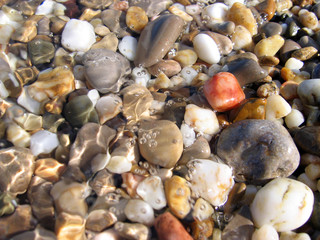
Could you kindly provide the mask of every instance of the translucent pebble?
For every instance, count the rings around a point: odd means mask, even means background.
[[[282,232],[280,235],[280,240],[311,240],[310,236],[306,233],[297,233],[292,231],[288,231],[286,232]]]
[[[91,101],[93,105],[94,106],[95,106],[100,97],[100,96],[99,92],[95,89],[90,90],[87,94],[87,95]]]
[[[130,199],[124,209],[124,212],[126,216],[130,221],[135,222],[141,223],[146,225],[149,226],[153,225],[154,221],[154,213],[153,209],[149,204],[142,200],[138,199]]]
[[[202,13],[202,18],[204,18],[208,17],[210,22],[213,23],[221,23],[226,21],[227,19],[228,6],[223,3],[218,2],[220,3],[215,3],[205,7]]]
[[[288,59],[285,64],[285,67],[291,69],[291,70],[296,69],[298,70],[302,68],[304,64],[304,62],[292,57]]]
[[[132,164],[126,157],[122,156],[112,156],[107,166],[106,167],[110,172],[119,174],[127,172],[132,168]]]
[[[180,73],[181,75],[185,80],[187,85],[191,85],[192,80],[197,76],[198,72],[194,69],[191,67],[184,67],[181,71]]]
[[[273,226],[269,225],[264,225],[260,228],[255,230],[252,236],[251,240],[266,240],[264,239],[273,240],[279,240],[279,238],[278,234],[276,230]]]
[[[90,48],[96,41],[94,29],[92,25],[86,21],[79,20],[75,19],[70,19],[65,26],[61,36],[61,43],[63,47],[71,51],[76,51],[85,52],[89,50]],[[78,40],[81,39],[81,41]]]
[[[128,60],[133,61],[136,55],[137,43],[137,39],[131,36],[127,36],[123,37],[118,46],[118,48],[121,54],[125,56]]]
[[[13,123],[8,125],[6,132],[7,138],[10,142],[12,142],[15,146],[22,147],[29,147],[30,141],[30,134],[18,125]]]
[[[220,60],[220,53],[218,47],[216,43],[209,35],[202,33],[201,33],[194,37],[193,42],[194,48],[199,58],[204,61],[210,64],[218,63]]]
[[[199,107],[193,104],[188,104],[186,107],[185,115],[184,116],[185,123],[192,127],[198,132],[211,135],[216,134],[219,130],[219,123],[215,113],[212,110]]]
[[[296,109],[292,109],[290,113],[285,117],[285,121],[286,125],[289,129],[295,127],[299,127],[305,120],[303,115],[300,111]]]
[[[181,124],[180,130],[182,134],[183,140],[184,145],[186,148],[192,145],[196,139],[196,135],[193,128],[191,127],[187,124],[183,123],[184,124]]]
[[[136,190],[138,195],[152,207],[157,210],[159,210],[165,207],[167,203],[161,178],[157,176],[151,176],[141,181],[143,182],[140,182]]]
[[[1,24],[6,25],[8,25],[15,29],[19,28],[23,19],[23,18],[20,12],[20,15],[19,12],[17,10],[4,6],[2,9],[5,7],[11,9],[8,11],[15,11],[15,18],[11,17],[9,13],[8,15],[4,10],[0,10],[0,20]]]
[[[312,212],[314,199],[312,190],[305,184],[296,180],[285,178],[276,178],[261,188],[257,193],[250,207],[251,212],[255,226],[259,228],[267,224],[271,225],[279,232],[291,231],[303,225],[309,218]]]
[[[46,130],[40,130],[32,135],[30,141],[30,148],[34,156],[35,155],[36,156],[42,153],[50,153],[59,145],[59,141],[57,135],[54,133],[50,132]]]
[[[41,5],[38,6],[36,10],[35,15],[47,15],[52,14],[54,7],[56,3],[55,1],[51,0],[47,0],[43,1]]]
[[[150,79],[151,79],[151,75],[146,68],[142,67],[137,67],[133,68],[131,75],[134,81],[138,84],[145,87],[147,86]]]
[[[291,111],[291,107],[287,101],[282,97],[279,95],[272,95],[267,98],[266,113],[266,119],[269,120],[274,120],[279,119],[288,115]]]
[[[197,220],[198,221],[203,221],[211,217],[214,212],[214,210],[213,208],[208,202],[201,198],[198,198],[194,206],[192,213],[193,218]]]
[[[20,106],[22,106],[32,113],[36,114],[40,114],[41,105],[40,102],[37,101],[31,98],[27,90],[28,86],[25,86],[22,91],[22,92],[18,98],[17,101]]]

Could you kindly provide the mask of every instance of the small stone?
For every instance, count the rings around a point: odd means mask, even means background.
[[[241,25],[237,25],[239,26],[236,26],[233,33],[232,34],[231,38],[233,45],[233,49],[236,50],[244,49],[247,50],[252,50],[254,46],[254,45],[251,34],[248,29]]]
[[[310,236],[306,233],[298,233],[291,231],[287,231],[285,232],[281,232],[280,235],[280,240],[294,240],[292,239],[297,240],[311,240]]]
[[[124,212],[126,216],[130,221],[144,224],[148,226],[152,226],[154,223],[154,212],[151,206],[147,203],[142,200],[138,199],[130,199],[124,209]]]
[[[174,55],[174,60],[178,61],[181,65],[182,67],[191,66],[196,63],[197,59],[198,59],[198,55],[197,54],[194,50],[190,49],[187,49],[183,50],[177,51],[175,57]],[[169,77],[170,77],[167,73],[166,75]],[[173,76],[174,74],[170,75]]]
[[[298,14],[299,18],[299,22],[304,26],[312,30],[316,30],[314,29],[318,28],[318,19],[314,12],[309,12],[309,11],[305,9],[301,9]]]
[[[293,53],[292,51],[291,57],[295,58],[299,60],[304,61],[308,60],[315,56],[318,52],[318,51],[315,47],[311,46],[310,47],[306,47],[296,50]]]
[[[235,122],[247,119],[265,119],[265,114],[267,101],[263,98],[252,98],[240,103],[242,104],[238,107],[239,108],[234,110],[235,112],[235,116],[233,122]]]
[[[4,192],[0,194],[0,215],[1,217],[5,215],[10,215],[15,211],[16,203],[14,198],[10,193]]]
[[[221,34],[209,31],[204,32],[209,35],[214,40],[218,47],[221,55],[227,55],[231,52],[233,48],[233,44],[231,40],[227,37]]]
[[[201,14],[203,19],[207,20],[207,24],[206,25],[210,27],[212,24],[217,23],[222,23],[226,21],[227,19],[228,6],[225,4],[221,2],[217,3],[215,3],[211,4],[204,8]]]
[[[136,190],[137,194],[145,201],[151,205],[154,209],[159,210],[165,207],[167,202],[162,182],[160,177],[156,176],[150,176],[139,183]]]
[[[295,109],[291,109],[291,112],[285,117],[285,121],[286,125],[289,129],[292,128],[299,127],[305,120],[304,116],[303,115],[299,110]]]
[[[44,71],[39,73],[37,80],[32,84],[28,86],[28,92],[31,97],[35,100],[39,102],[45,102],[51,99],[58,97],[64,96],[73,91],[75,87],[74,86],[74,76],[71,70],[67,68],[63,67],[57,67],[55,68]]]
[[[86,7],[96,9],[104,9],[111,5],[113,1],[111,0],[81,0],[78,2]]]
[[[274,35],[281,35],[282,31],[283,30],[281,25],[279,23],[273,22],[269,22],[265,23],[265,24],[261,26],[260,31],[260,32],[265,34],[267,36],[265,37],[270,37]]]
[[[297,43],[294,41],[290,39],[286,39],[284,44],[280,50],[280,59],[284,62],[286,62],[291,56],[292,52],[296,50],[301,48],[301,46]]]
[[[100,124],[104,124],[107,121],[113,118],[121,112],[123,106],[122,103],[122,99],[117,95],[111,93],[100,98],[99,99],[96,104],[95,107],[96,110],[100,120]]]
[[[304,81],[300,84],[299,85],[297,91],[298,95],[301,100],[303,104],[307,105],[318,106],[320,102],[320,99],[318,95],[318,90],[320,86],[320,79],[310,79]]]
[[[262,13],[267,15],[266,17],[268,21],[272,19],[275,14],[276,10],[276,1],[274,0],[265,0],[256,5],[255,8],[259,11],[257,12]]]
[[[78,215],[73,215],[63,212],[56,217],[55,226],[55,231],[57,239],[61,239],[68,240],[77,239],[82,240],[86,238],[85,233],[85,219],[82,217]]]
[[[165,11],[172,2],[171,2],[168,0],[153,0],[141,1],[129,0],[129,5],[132,6],[137,6],[142,8],[143,9],[144,9],[148,16],[149,17],[151,18],[158,15],[159,14],[163,11]]]
[[[24,22],[23,26],[15,30],[16,31],[12,34],[11,39],[22,42],[26,43],[30,41],[36,37],[37,33],[37,24],[35,21],[31,20],[28,20]]]
[[[131,36],[124,36],[120,42],[118,46],[120,53],[125,56],[128,60],[132,61],[135,59],[137,46],[137,42],[136,38],[135,38]]]
[[[111,32],[112,32],[118,36],[120,38],[130,35],[126,30],[127,27],[126,22],[126,15],[124,11],[122,11],[114,9],[107,9],[101,12],[101,17],[103,24],[109,28]]]
[[[254,53],[259,57],[264,56],[274,56],[280,49],[284,44],[285,41],[284,40],[280,35],[273,35],[273,36],[260,40],[256,45],[254,49]]]
[[[137,187],[141,181],[142,182],[145,178],[145,176],[148,176],[147,171],[144,169],[140,168],[136,165],[135,164],[132,168],[131,172],[123,173],[121,175],[123,180],[123,184],[125,184],[125,189],[131,198],[137,198],[138,196],[136,191]]]
[[[14,123],[12,123],[8,125],[6,131],[6,135],[8,140],[13,143],[14,146],[21,147],[29,147],[30,143],[30,134],[18,125]]]
[[[34,161],[35,157],[32,154],[30,150],[26,148],[16,147],[11,147],[0,150],[0,173],[2,177],[0,181],[0,190],[3,192],[7,191],[13,194],[13,195],[22,194],[27,190],[29,184],[34,171]]]
[[[244,93],[239,84],[237,79],[233,74],[226,72],[220,72],[212,77],[210,80],[205,83],[204,88],[204,93],[206,98],[213,109],[222,112],[227,111],[237,106],[245,97]],[[226,86],[227,88],[229,90],[226,90]]]
[[[279,237],[277,232],[273,226],[269,225],[264,225],[260,228],[255,230],[252,236],[252,240],[262,240],[266,238],[272,240],[279,240]]]
[[[155,20],[148,23],[147,25],[141,33],[138,43],[136,57],[134,61],[135,65],[138,66],[148,67],[153,65],[161,60],[170,49],[178,37],[184,25],[184,21],[178,16],[169,14],[161,16]],[[153,29],[157,29],[156,31]]]
[[[298,166],[300,157],[298,150],[287,130],[283,126],[276,122],[266,120],[248,119],[234,123],[227,128],[223,130],[219,138],[217,146],[217,155],[223,160],[233,169],[233,173],[237,181],[242,181],[255,182],[269,179],[277,177],[286,177],[291,175]]]
[[[120,236],[126,238],[124,239],[129,239],[146,240],[150,239],[151,233],[150,229],[146,226],[142,224],[136,223],[131,223],[119,222],[119,221],[115,224],[114,228],[116,231]]]
[[[60,163],[56,160],[52,158],[43,158],[45,159],[40,159],[36,161],[35,165],[35,169],[34,173],[35,175],[44,179],[51,182],[55,182],[59,180],[66,167],[65,164]]]
[[[87,230],[95,231],[96,232],[100,232],[116,223],[117,220],[114,214],[107,210],[103,209],[98,209],[100,210],[95,210],[90,212],[86,220],[86,224],[85,226]]]
[[[219,206],[224,204],[231,189],[234,184],[234,181],[232,175],[232,170],[227,165],[215,162],[210,160],[197,159],[189,162],[188,166],[190,173],[190,178],[191,188],[193,196],[198,197],[202,197],[214,206]]]
[[[197,239],[208,238],[212,235],[213,231],[214,224],[213,219],[207,219],[203,221],[197,221],[199,220],[194,221],[191,225],[192,235],[194,239]]]
[[[169,208],[174,215],[180,219],[182,219],[187,216],[191,209],[191,205],[189,201],[189,200],[191,196],[191,192],[190,188],[187,184],[187,181],[183,178],[175,175],[165,181],[165,193]]]
[[[193,142],[191,146],[185,146],[185,148],[181,157],[178,163],[180,165],[184,165],[188,162],[194,158],[201,159],[208,159],[210,156],[211,152],[210,147],[208,142],[203,136],[199,137]]]
[[[169,211],[158,216],[155,221],[155,227],[159,240],[181,239],[187,240],[191,240],[193,239],[186,230],[178,219],[175,218]]]
[[[180,57],[174,58],[176,60],[162,60],[155,64],[149,67],[148,70],[149,73],[154,76],[158,76],[161,72],[165,74],[167,77],[171,77],[177,74],[181,71],[181,67],[180,64],[182,65],[190,63],[190,61],[189,60],[193,61],[190,59],[188,60],[186,56],[186,59],[184,54],[183,53]],[[185,57],[182,57],[184,62],[180,62],[180,58],[182,55]],[[196,55],[195,52],[191,50],[189,51],[191,51]],[[197,56],[196,56],[196,60],[197,60]],[[193,64],[192,62],[191,66]]]
[[[106,49],[110,50],[114,52],[116,52],[118,47],[118,41],[119,41],[117,37],[114,33],[109,33],[101,39],[101,40],[97,42],[92,45],[91,49]]]
[[[304,184],[295,180],[287,178],[278,178],[271,181],[258,191],[250,207],[251,213],[256,227],[261,227],[266,224],[270,224],[272,226],[279,232],[283,232],[293,230],[303,225],[308,220],[311,215],[313,206],[314,199],[312,191]]]
[[[150,163],[159,165],[166,168],[171,168],[176,164],[180,157],[183,151],[183,142],[182,135],[177,125],[170,121],[166,120],[155,120],[151,121],[142,121],[139,130],[138,139],[140,152],[143,157]]]
[[[129,28],[133,31],[139,33],[142,31],[147,24],[148,22],[148,17],[146,13],[142,8],[136,6],[132,6],[127,10],[126,17],[126,23]]]
[[[202,33],[199,34],[193,38],[193,44],[195,51],[200,59],[210,64],[218,63],[220,60],[220,53],[218,47],[216,43],[209,35]]]
[[[32,211],[30,205],[18,205],[15,211],[12,215],[0,217],[0,226],[1,224],[0,233],[1,237],[4,239],[10,238],[14,235],[21,232],[31,230],[35,228],[37,223],[37,222],[32,215]]]
[[[271,81],[271,82],[263,84],[257,89],[257,96],[261,98],[266,98],[272,95],[279,95],[280,90],[279,89],[277,85],[274,81]]]
[[[105,49],[93,49],[95,50],[90,50],[85,54],[83,58],[83,62],[85,67],[85,74],[86,78],[91,85],[101,93],[118,92],[121,86],[125,80],[125,76],[129,74],[131,70],[129,61],[125,57],[118,53]],[[109,74],[105,74],[106,71]]]
[[[273,56],[261,56],[263,57],[259,57],[259,64],[262,66],[274,66],[278,65],[280,61],[277,57]]]
[[[203,221],[208,219],[211,218],[211,217],[214,212],[214,210],[212,206],[208,202],[201,198],[198,198],[193,208],[192,214],[193,218],[197,221]]]
[[[235,2],[229,10],[227,15],[228,19],[229,20],[234,22],[236,26],[237,25],[241,25],[247,28],[250,32],[252,36],[256,34],[257,34],[257,24],[255,19],[250,9],[246,7],[247,6],[239,2]]]
[[[320,133],[320,128],[317,126],[308,126],[300,129],[296,132],[294,136],[294,140],[297,146],[306,152],[312,154],[319,156],[320,156],[320,142],[318,141]]]
[[[211,110],[209,109],[201,108],[193,104],[187,104],[186,109],[184,117],[185,123],[192,127],[196,131],[205,134],[213,135],[219,132],[220,129],[218,120],[215,113]]]
[[[30,141],[30,148],[32,152],[33,155],[38,156],[39,154],[46,153],[50,153],[59,145],[59,141],[56,134],[48,131],[46,130],[40,130],[32,135]]]
[[[51,42],[40,39],[34,39],[28,43],[28,50],[32,63],[35,65],[46,63],[48,63],[53,59],[55,50],[54,46]]]
[[[299,43],[301,47],[309,47],[311,46],[315,48],[319,51],[320,49],[320,47],[317,41],[316,41],[312,38],[309,36],[302,36],[298,42]]]
[[[94,29],[91,24],[90,24],[86,21],[79,20],[75,19],[71,19],[71,20],[67,22],[62,33],[61,39],[61,43],[63,47],[71,51],[76,51],[85,52],[89,50],[92,45],[96,42],[95,36]],[[81,41],[78,40],[81,39]]]

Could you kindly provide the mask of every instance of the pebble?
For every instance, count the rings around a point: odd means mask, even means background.
[[[155,220],[154,215],[154,211],[152,207],[149,204],[142,200],[138,199],[130,199],[124,209],[124,212],[126,216],[130,221],[144,224],[148,226],[152,226],[153,225]]]
[[[319,143],[318,138],[320,131],[319,127],[315,126],[307,126],[300,129],[296,132],[294,136],[294,140],[297,146],[305,151],[305,152],[320,156],[320,147]]]
[[[282,97],[279,95],[271,95],[267,98],[266,113],[266,119],[269,120],[273,121],[274,120],[279,119],[288,115],[291,111],[291,107],[287,101]]]
[[[304,61],[308,60],[313,57],[318,53],[318,50],[312,46],[308,47],[306,47],[296,50],[293,53],[292,51],[291,57],[293,57],[299,60]]]
[[[61,42],[62,46],[68,50],[72,51],[76,51],[85,52],[89,50],[92,45],[96,42],[95,36],[94,29],[91,24],[90,24],[86,21],[85,21],[74,19],[69,20],[64,27],[61,38]],[[81,39],[81,41],[78,40]]]
[[[124,57],[120,54],[106,49],[94,49],[85,53],[83,60],[84,65],[85,69],[85,74],[86,78],[91,85],[101,93],[115,92],[119,91],[121,86],[125,80],[125,78],[131,71],[129,61]],[[104,74],[107,70],[108,74]]]
[[[131,36],[124,36],[120,42],[118,46],[118,48],[121,54],[125,56],[128,60],[132,61],[135,59],[137,46],[137,42],[136,38],[135,38]]]
[[[232,169],[226,165],[209,160],[197,159],[191,161],[188,163],[190,175],[190,179],[192,194],[194,196],[201,197],[207,201],[214,206],[218,206],[223,205],[226,201],[229,193],[234,184],[234,181],[232,175]]]
[[[16,203],[14,197],[12,197],[10,193],[4,192],[0,194],[0,207],[1,205],[0,211],[0,215],[1,217],[5,215],[10,215],[14,212],[16,207]]]
[[[98,209],[100,210],[95,210],[90,212],[88,215],[86,222],[86,229],[89,230],[97,232],[100,232],[107,228],[111,226],[115,223],[117,222],[117,220],[114,214],[107,210],[103,209]]]
[[[169,211],[158,216],[155,220],[155,227],[159,240],[180,239],[190,240],[193,239],[185,229],[181,223],[180,223]]]
[[[59,214],[56,218],[55,225],[55,232],[57,239],[63,239],[67,240],[76,239],[85,239],[85,219],[82,217],[78,215],[72,215],[64,212]]]
[[[134,61],[136,66],[148,67],[153,65],[160,61],[167,53],[177,39],[184,25],[184,21],[178,16],[169,14],[170,15],[164,15],[160,17],[153,21],[149,22],[141,33],[138,43],[136,57]],[[157,31],[153,30],[157,28]]]
[[[0,172],[3,177],[1,178],[0,183],[0,187],[2,192],[9,192],[14,195],[21,194],[25,193],[31,180],[33,173],[35,165],[34,164],[35,157],[29,149],[20,147],[8,147],[10,148],[0,149]]]
[[[21,147],[29,147],[30,145],[30,134],[18,125],[14,123],[11,124],[10,123],[6,130],[7,139],[11,142],[12,142],[14,146]]]
[[[219,51],[221,55],[227,55],[231,52],[233,48],[233,44],[231,40],[227,37],[221,34],[209,31],[204,32],[207,34],[214,40],[218,47]]]
[[[311,240],[310,236],[306,233],[297,233],[292,231],[288,231],[286,232],[282,232],[280,235],[280,240]]]
[[[184,218],[188,215],[191,210],[191,205],[189,200],[191,196],[191,191],[187,181],[183,178],[179,176],[175,175],[169,179],[168,178],[165,182],[165,193],[167,201],[169,208],[174,215],[180,219]]]
[[[216,43],[209,35],[202,33],[199,34],[193,38],[193,43],[194,49],[200,59],[210,64],[218,63],[220,60],[220,54],[219,49]]]
[[[198,198],[194,206],[192,213],[193,218],[198,221],[202,221],[206,220],[210,218],[214,212],[214,210],[213,208],[208,202],[201,198]]]
[[[195,60],[192,64],[187,64],[189,63],[188,59],[185,58],[185,54],[181,54],[183,55],[184,63],[183,62],[179,62],[179,57],[174,57],[175,60],[169,59],[171,60],[162,60],[155,64],[149,67],[148,67],[147,71],[145,70],[144,69],[145,73],[141,72],[140,71],[140,77],[138,72],[137,74],[137,78],[144,78],[144,75],[150,74],[157,77],[160,73],[164,73],[167,77],[171,77],[181,72],[181,66],[188,65],[193,65],[197,59],[196,55]],[[151,76],[148,76],[146,81],[150,80]],[[177,52],[177,56],[179,56],[178,54]]]
[[[146,240],[150,239],[150,237],[151,233],[149,228],[142,224],[137,223],[133,223],[117,222],[114,227],[114,228],[120,236],[125,238],[128,239],[133,239]]]
[[[171,1],[165,0],[153,0],[141,1],[129,0],[130,7],[131,6],[138,6],[145,10],[148,16],[149,17],[151,18],[157,15],[163,11],[167,9],[167,7],[170,2]]]
[[[248,119],[246,120],[238,121],[222,131],[217,144],[217,155],[229,165],[233,169],[233,173],[237,181],[255,182],[280,177],[286,177],[291,175],[295,171],[299,164],[300,155],[291,137],[285,128],[278,123],[268,120]],[[233,146],[239,146],[236,148]]]
[[[129,36],[130,35],[127,31],[126,18],[125,14],[123,11],[114,9],[107,9],[101,12],[101,19],[104,25],[109,28],[110,31],[114,33],[121,38],[125,36]]]
[[[285,178],[277,178],[267,184],[258,191],[250,207],[251,213],[256,227],[261,227],[266,224],[273,226],[278,232],[282,232],[294,230],[304,224],[309,218],[311,216],[314,199],[312,191],[304,184],[296,180]]]
[[[211,4],[204,8],[201,14],[202,14],[202,18],[208,21],[206,25],[209,26],[215,23],[222,23],[227,20],[228,7],[226,4],[219,2],[220,3],[215,3]]]
[[[233,45],[233,49],[236,50],[244,49],[248,50],[252,50],[254,47],[254,42],[253,42],[251,34],[248,29],[241,25],[237,25],[239,26],[236,26],[233,33],[232,34],[231,38]]]
[[[66,165],[61,163],[56,160],[52,158],[44,158],[42,159],[38,159],[35,164],[35,168],[34,173],[35,175],[44,179],[51,182],[57,182],[64,171],[66,167]]]
[[[118,48],[118,43],[119,41],[116,35],[117,34],[112,33],[108,33],[99,41],[93,44],[90,49],[106,49],[110,50],[114,52],[116,52]]]
[[[121,111],[123,106],[122,105],[122,99],[117,95],[111,93],[107,95],[105,95],[97,100],[97,102],[95,106],[96,111],[99,117],[99,120],[100,124],[104,124],[104,123],[118,115]]]
[[[247,119],[265,119],[265,114],[267,101],[263,98],[252,98],[242,102],[239,106],[240,107],[235,108],[233,114],[232,112],[230,116],[232,120],[233,118],[233,122],[235,122]]]
[[[211,152],[210,147],[208,142],[205,138],[201,136],[202,137],[195,138],[195,134],[193,130],[189,127],[193,132],[195,140],[191,142],[192,145],[185,144],[185,148],[183,154],[180,159],[178,163],[179,165],[183,165],[185,164],[194,158],[201,159],[208,159],[210,156]],[[184,133],[181,129],[182,134],[185,140],[186,137],[189,141],[192,137],[189,136],[192,134],[188,133],[184,137]],[[182,129],[183,123],[181,126]],[[189,125],[183,124],[187,126]]]
[[[307,11],[309,10],[303,9],[299,11],[298,15],[300,23],[304,26],[312,30],[316,29],[318,26],[318,20],[317,16],[312,12]]]
[[[258,11],[258,12],[262,14],[266,14],[266,18],[267,20],[271,20],[275,14],[276,12],[276,1],[272,0],[266,0],[268,1],[264,1],[256,5],[255,7]]]
[[[280,50],[280,59],[284,62],[286,62],[291,56],[292,52],[296,50],[301,48],[301,46],[299,44],[294,41],[290,39],[286,39],[283,45]]]
[[[50,153],[59,145],[59,141],[57,135],[54,133],[50,132],[46,130],[40,130],[32,135],[30,141],[30,148],[32,152],[33,155],[38,156],[39,154],[46,153]]]
[[[260,31],[260,32],[265,34],[267,38],[272,36],[275,35],[281,35],[281,34],[283,30],[281,24],[274,22],[268,22],[261,26]]]
[[[305,119],[303,115],[303,113],[296,109],[292,109],[290,113],[285,117],[285,121],[286,125],[290,130],[290,128],[299,127],[303,122],[304,124]]]
[[[298,86],[297,91],[298,95],[301,100],[303,104],[307,105],[318,106],[320,102],[320,100],[318,97],[318,92],[317,90],[320,83],[320,79],[310,79],[304,81]]]
[[[267,56],[274,56],[280,49],[284,44],[285,41],[284,40],[280,35],[273,35],[273,36],[260,40],[256,45],[254,49],[254,53],[258,56],[256,57]]]
[[[180,63],[180,64],[182,67],[191,66],[196,63],[197,59],[198,59],[198,55],[197,54],[194,50],[190,49],[184,49],[186,50],[181,50],[176,52],[176,54],[173,59]],[[173,76],[174,74],[170,74],[171,76],[170,76],[167,74],[165,74],[169,77]]]
[[[264,225],[260,228],[255,230],[255,231],[252,236],[252,240],[262,240],[266,238],[272,240],[279,240],[279,236],[276,230],[273,226],[269,225]]]
[[[40,39],[34,39],[28,43],[28,52],[30,56],[31,60],[34,65],[37,65],[50,62],[51,60],[52,58],[53,60],[55,50],[54,46],[51,42]]]
[[[148,17],[145,11],[140,7],[134,6],[132,6],[128,8],[126,15],[126,23],[129,28],[133,31],[139,33],[141,32],[148,23]]]
[[[205,82],[204,89],[204,93],[206,98],[213,109],[219,112],[223,112],[231,109],[237,106],[245,97],[244,93],[239,84],[237,78],[233,74],[226,72],[220,72],[212,77],[210,80]]]

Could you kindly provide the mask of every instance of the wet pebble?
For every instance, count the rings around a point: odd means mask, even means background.
[[[150,205],[144,201],[139,199],[130,199],[124,209],[124,212],[126,216],[130,221],[144,224],[148,226],[152,226],[154,223],[154,211]]]
[[[320,85],[320,79],[309,79],[311,80],[306,80],[304,81],[298,86],[297,91],[298,95],[301,100],[303,104],[307,105],[318,106],[320,102],[320,100],[318,97],[318,89]]]
[[[318,137],[320,133],[320,128],[317,126],[308,126],[300,129],[295,133],[294,138],[295,142],[299,148],[303,149],[305,152],[320,156],[320,147],[318,139],[320,137]]]
[[[31,60],[34,65],[36,65],[44,63],[49,63],[54,56],[55,49],[53,44],[51,42],[40,39],[34,39],[28,43],[28,50]]]
[[[296,50],[293,53],[292,51],[291,57],[293,57],[299,60],[304,61],[308,60],[314,56],[316,53],[317,55],[318,50],[312,46],[308,47],[306,47]]]
[[[132,6],[127,10],[126,17],[126,23],[129,28],[133,31],[139,33],[140,33],[147,24],[148,22],[148,17],[146,13],[142,8],[136,6]]]
[[[273,35],[273,36],[260,40],[256,45],[254,49],[254,53],[259,57],[264,56],[274,56],[280,49],[284,44],[285,41],[284,40],[280,35]]]
[[[203,33],[199,33],[193,40],[193,44],[195,51],[200,59],[210,64],[218,63],[220,60],[220,53],[218,47],[216,43],[209,35]]]
[[[217,149],[217,153],[229,166],[233,168],[233,172],[237,181],[244,181],[253,182],[270,179],[277,177],[285,177],[291,175],[294,170],[298,167],[300,156],[298,151],[291,137],[285,128],[276,122],[265,120],[258,120],[250,119],[237,122],[222,131],[218,141]]]
[[[267,38],[268,37],[275,35],[281,35],[282,31],[282,27],[281,24],[274,22],[268,22],[266,23],[260,28],[260,32],[265,34]]]

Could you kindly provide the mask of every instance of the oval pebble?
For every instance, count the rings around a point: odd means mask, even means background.
[[[204,61],[210,64],[218,63],[220,60],[220,53],[217,45],[213,39],[209,36],[207,34],[201,33],[194,37],[193,42],[194,48],[199,58]]]
[[[126,216],[130,221],[135,222],[141,223],[146,225],[149,226],[153,225],[154,221],[154,212],[152,208],[149,204],[142,200],[138,199],[130,199],[124,209],[124,212]]]
[[[137,39],[131,36],[125,36],[120,42],[118,46],[120,53],[125,56],[128,60],[133,61],[136,55],[137,43]]]
[[[267,184],[258,191],[250,207],[251,213],[256,227],[261,227],[266,224],[273,226],[278,232],[283,232],[293,230],[303,225],[309,218],[312,212],[314,198],[313,193],[309,187],[299,181],[287,178],[277,178]]]

